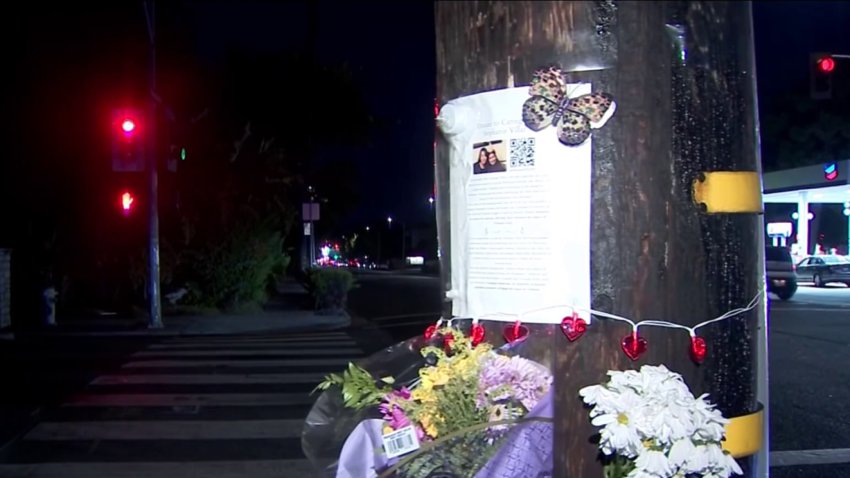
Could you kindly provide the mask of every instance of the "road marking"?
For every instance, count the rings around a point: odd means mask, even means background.
[[[435,322],[439,318],[440,314],[439,312],[431,312],[427,313],[422,313],[404,314],[376,317],[368,318],[368,320],[381,322],[390,320],[403,319],[415,318],[420,317],[433,317]]]
[[[146,349],[161,351],[172,350],[195,349],[201,350],[206,349],[214,349],[221,350],[226,347],[230,350],[243,349],[266,349],[275,348],[283,350],[294,345],[305,347],[325,348],[348,347],[355,347],[358,345],[353,340],[349,339],[344,341],[331,342],[327,341],[315,342],[262,342],[217,344],[213,343],[181,344],[152,344]]]
[[[280,367],[315,366],[345,366],[352,360],[348,357],[340,357],[336,358],[297,359],[239,360],[196,360],[186,359],[182,360],[170,359],[141,360],[125,363],[121,368],[207,368],[211,367],[226,368]]]
[[[789,311],[812,312],[846,312],[850,311],[850,307],[842,306],[837,306],[829,308],[825,307],[775,307],[771,309],[771,312],[780,311]]]
[[[264,420],[191,421],[104,421],[72,422],[50,422],[40,423],[23,438],[29,441],[100,440],[152,440],[156,439],[171,440],[246,439],[276,439],[296,438],[301,436],[304,420],[284,419]]]
[[[162,407],[185,406],[270,406],[293,405],[309,405],[314,403],[316,397],[311,396],[307,393],[258,393],[254,394],[240,393],[224,393],[194,394],[188,393],[186,394],[82,394],[74,397],[64,404],[65,407]]]
[[[361,356],[363,352],[358,348],[329,348],[315,349],[311,348],[303,349],[293,349],[267,348],[251,350],[245,350],[221,349],[215,350],[199,350],[155,351],[142,351],[132,354],[131,357],[219,357],[227,356],[229,357],[244,356],[272,356],[289,355],[298,357],[303,356],[332,355]]]
[[[850,448],[842,448],[840,449],[818,449],[802,450],[776,451],[770,452],[770,467],[790,466],[807,465],[820,465],[829,464],[850,463]]]
[[[155,374],[133,375],[101,375],[89,383],[93,385],[115,385],[138,384],[185,384],[189,385],[202,384],[269,384],[292,383],[308,383],[319,382],[328,374],[318,373],[249,373],[247,374]]]
[[[88,478],[97,477],[120,478],[149,478],[153,476],[172,477],[237,478],[251,477],[256,478],[278,478],[290,476],[314,476],[316,471],[306,458],[296,460],[265,460],[219,461],[165,462],[153,463],[143,462],[81,463],[77,462],[57,463],[0,465],[0,476],[8,478]]]
[[[291,335],[283,335],[271,336],[265,335],[261,336],[251,335],[247,336],[209,337],[175,338],[163,341],[165,343],[222,343],[231,344],[257,341],[261,342],[270,341],[295,342],[307,340],[338,340],[351,339],[350,335],[340,332],[323,334]]]

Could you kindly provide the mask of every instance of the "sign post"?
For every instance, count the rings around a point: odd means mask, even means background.
[[[304,223],[304,236],[307,237],[309,256],[308,267],[313,265],[316,259],[315,242],[315,232],[314,223],[320,219],[320,207],[319,203],[313,202],[302,204],[302,216]]]

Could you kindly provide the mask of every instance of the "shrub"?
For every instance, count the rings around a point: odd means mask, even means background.
[[[196,305],[216,306],[231,309],[238,309],[245,305],[260,304],[266,301],[269,288],[285,269],[289,259],[282,248],[282,239],[280,233],[257,227],[244,227],[234,231],[221,241],[211,244],[199,251],[192,253],[189,267],[196,278],[197,286],[196,293],[190,295]]]
[[[346,305],[348,293],[354,284],[354,277],[350,272],[344,269],[328,268],[320,268],[306,271],[310,285],[310,290],[314,296],[317,310],[335,313],[341,312]]]

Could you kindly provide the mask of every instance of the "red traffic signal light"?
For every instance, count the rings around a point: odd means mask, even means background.
[[[125,190],[120,196],[120,202],[122,210],[126,216],[132,210],[135,199],[131,192]]]
[[[817,61],[817,65],[821,72],[826,73],[830,73],[834,71],[835,67],[835,60],[830,56],[826,56],[818,59]]]
[[[121,124],[121,129],[126,133],[131,133],[135,130],[136,124],[135,126],[135,121],[129,118],[126,118]]]
[[[810,56],[810,94],[811,98],[817,100],[827,100],[832,98],[833,75],[836,64],[835,60],[832,55],[825,53],[812,53]]]
[[[141,111],[128,108],[113,110],[110,132],[112,147],[112,170],[118,172],[138,172],[144,170],[145,158],[145,125]]]

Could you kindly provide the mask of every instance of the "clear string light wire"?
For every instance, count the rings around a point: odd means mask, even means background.
[[[685,330],[689,332],[691,337],[695,336],[696,330],[714,323],[732,318],[755,309],[761,301],[764,291],[760,289],[758,293],[754,296],[746,306],[731,310],[717,317],[699,323],[693,326],[687,326],[667,321],[650,319],[639,321],[635,321],[626,317],[596,310],[568,305],[558,305],[535,309],[516,314],[500,312],[483,315],[479,318],[465,317],[455,317],[448,319],[447,324],[450,328],[455,321],[472,320],[473,324],[477,324],[479,320],[486,320],[491,318],[495,320],[510,318],[523,322],[523,318],[530,315],[557,309],[568,309],[574,313],[580,311],[596,317],[629,323],[635,333],[640,326],[650,326]]]

